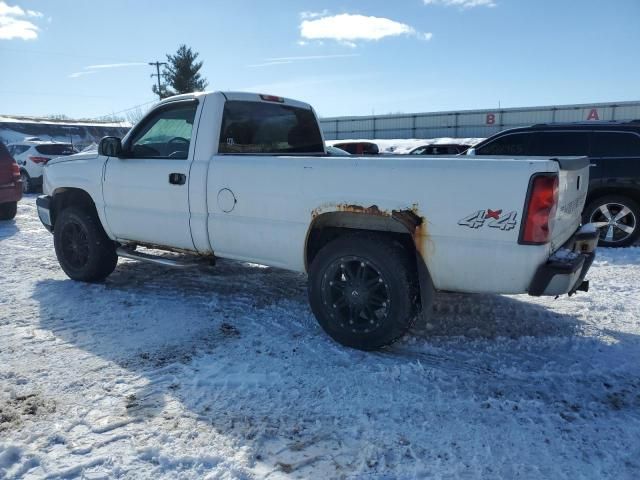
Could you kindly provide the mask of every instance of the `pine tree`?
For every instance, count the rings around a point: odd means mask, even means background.
[[[172,95],[202,91],[207,87],[208,83],[199,73],[203,63],[202,61],[197,62],[198,53],[194,52],[184,44],[180,46],[175,55],[167,55],[168,65],[165,66],[162,73],[165,83],[161,88],[160,97],[165,98]],[[158,89],[156,85],[151,88],[155,94],[158,95]]]

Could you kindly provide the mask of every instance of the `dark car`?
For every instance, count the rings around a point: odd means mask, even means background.
[[[465,152],[471,145],[457,144],[429,144],[421,146],[415,148],[408,153],[411,155],[457,155]]]
[[[332,145],[335,147],[341,149],[353,155],[379,155],[379,149],[378,145],[372,142],[358,141],[356,142],[348,142],[336,143]]]
[[[636,242],[640,236],[640,141],[640,120],[628,122],[594,122],[543,124],[503,131],[483,141],[466,153],[471,155],[544,156],[590,156],[591,162],[589,188],[583,215],[584,223],[593,222],[600,230],[600,244],[604,246],[627,246]]]
[[[17,202],[22,198],[22,183],[20,177],[20,169],[4,144],[0,141],[0,220],[9,220],[15,217],[17,210]]]

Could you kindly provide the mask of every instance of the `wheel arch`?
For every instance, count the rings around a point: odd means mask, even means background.
[[[637,203],[640,203],[640,188],[613,186],[603,186],[592,190],[588,194],[585,203],[585,207],[593,201],[605,196],[612,195],[628,197]]]
[[[415,267],[420,289],[420,302],[423,308],[429,306],[433,300],[434,286],[427,264],[427,245],[430,241],[427,229],[427,221],[420,213],[416,205],[408,209],[387,211],[379,209],[377,206],[363,207],[355,205],[339,205],[334,209],[320,213],[315,210],[306,237],[304,255],[305,268],[307,272],[316,255],[323,246],[340,236],[358,231],[373,232],[390,238],[400,243],[413,258],[412,263]]]
[[[52,200],[51,219],[53,228],[55,228],[56,219],[63,210],[68,207],[73,205],[87,210],[96,215],[98,215],[97,209],[91,195],[83,189],[72,187],[62,187],[57,189],[51,194]]]

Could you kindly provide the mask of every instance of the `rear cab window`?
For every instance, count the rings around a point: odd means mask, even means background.
[[[230,100],[225,103],[220,136],[219,153],[226,154],[272,154],[325,153],[322,137],[318,123],[312,110],[283,104],[254,101],[244,101]]]

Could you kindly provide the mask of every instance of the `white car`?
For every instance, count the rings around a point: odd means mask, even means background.
[[[47,141],[43,141],[37,137],[27,137],[24,141],[10,144],[7,147],[10,153],[19,165],[22,180],[23,192],[30,193],[42,186],[42,177],[43,167],[50,159],[62,156],[66,156],[77,153],[77,151],[72,144]]]
[[[91,282],[104,280],[116,267],[118,256],[175,267],[193,266],[193,257],[211,261],[215,256],[309,273],[308,292],[312,311],[328,335],[346,346],[368,350],[390,344],[408,331],[419,312],[429,315],[434,290],[541,295],[558,295],[587,289],[586,274],[594,258],[598,232],[590,225],[579,227],[588,184],[589,161],[586,157],[513,159],[506,157],[496,158],[392,156],[328,156],[315,112],[308,104],[275,96],[232,92],[185,94],[160,101],[124,138],[104,137],[96,151],[54,159],[44,169],[44,195],[37,199],[38,214],[45,227],[53,232],[55,251],[61,267],[71,279]],[[178,260],[139,251],[147,247],[184,253],[188,259]]]

